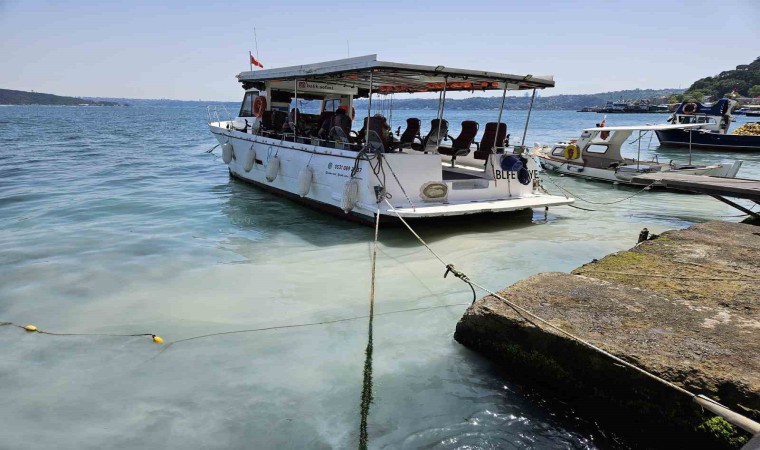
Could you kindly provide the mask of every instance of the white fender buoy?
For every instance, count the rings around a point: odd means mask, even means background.
[[[234,152],[233,145],[228,142],[222,145],[222,157],[225,164],[230,164],[234,156]]]
[[[244,162],[244,170],[249,173],[255,164],[256,154],[255,149],[252,145],[248,153]]]
[[[350,212],[356,205],[358,201],[359,191],[359,185],[358,180],[352,178],[346,182],[344,189],[343,196],[341,202],[341,207],[344,211],[346,213]]]
[[[278,174],[280,165],[280,161],[279,157],[274,157],[269,160],[266,171],[266,179],[270,182],[274,181]]]
[[[299,174],[298,187],[298,193],[301,197],[305,197],[309,193],[310,189],[313,179],[313,171],[311,167],[307,166],[301,170]]]

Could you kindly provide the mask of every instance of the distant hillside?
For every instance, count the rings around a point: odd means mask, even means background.
[[[94,101],[110,102],[114,102],[130,106],[166,107],[205,107],[209,105],[218,105],[222,104],[228,107],[232,107],[236,113],[240,106],[240,102],[227,102],[211,100],[183,100],[161,99],[137,99],[123,98],[101,97],[85,97],[86,99]],[[243,95],[241,90],[240,98],[242,99]]]
[[[717,75],[700,79],[693,83],[687,90],[686,97],[692,97],[698,100],[705,96],[710,96],[713,100],[721,98],[730,94],[735,90],[741,97],[755,97],[760,96],[760,56],[751,63],[737,66],[734,70],[724,71]]]
[[[683,89],[636,89],[593,94],[541,96],[551,91],[538,91],[534,107],[543,110],[576,110],[585,107],[602,106],[609,101],[650,99],[658,97],[668,97],[674,94],[682,93]],[[189,101],[165,99],[148,99],[106,98],[94,97],[89,100],[116,102],[132,106],[167,107],[203,107],[222,104],[232,113],[236,113],[239,107],[239,102],[227,102],[198,100]],[[466,99],[447,99],[445,108],[455,110],[487,110],[498,109],[501,101],[501,97],[475,97]],[[394,109],[408,110],[437,109],[437,99],[394,99]],[[507,96],[505,103],[505,109],[527,109],[530,102],[529,93],[525,92],[523,96]],[[299,101],[299,107],[308,110],[318,109],[318,102],[308,101]],[[357,109],[366,108],[366,100],[359,99],[354,103]]]
[[[683,89],[636,89],[593,94],[544,96],[539,91],[533,107],[538,110],[577,110],[584,107],[603,106],[609,101],[650,99],[660,97],[666,97],[683,92]],[[501,97],[474,97],[466,99],[447,99],[446,104],[446,109],[455,110],[491,110],[500,108]],[[394,101],[394,109],[405,109],[409,110],[426,109],[437,109],[438,99],[398,99]],[[526,95],[518,97],[508,95],[505,102],[505,109],[517,110],[528,109],[530,102],[530,96],[526,91]],[[356,101],[357,108],[362,106],[366,107],[366,101]]]
[[[59,96],[50,94],[2,89],[0,89],[0,105],[53,105],[76,106],[84,105],[91,106],[118,106],[118,103],[88,100],[83,98]]]
[[[223,105],[234,115],[239,107],[239,102],[204,101],[205,100],[190,101],[163,99],[141,99],[88,97],[76,98],[18,91],[0,90],[0,104],[33,104],[56,105],[119,105],[153,107],[205,107],[211,105]],[[540,110],[577,110],[585,107],[602,106],[609,101],[631,101],[671,96],[682,93],[683,89],[636,89],[602,93],[575,95],[541,95],[551,91],[537,92],[534,108]],[[498,109],[501,102],[501,97],[475,97],[464,99],[448,99],[445,106],[449,110],[491,110]],[[394,109],[406,110],[437,109],[437,99],[394,99]],[[512,110],[526,110],[530,103],[530,95],[527,91],[521,96],[506,96],[505,108]],[[299,107],[305,107],[318,108],[318,102],[299,102]],[[355,101],[357,109],[366,108],[366,99]]]

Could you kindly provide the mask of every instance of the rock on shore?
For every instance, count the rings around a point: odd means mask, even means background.
[[[616,253],[578,268],[571,273],[544,273],[522,280],[499,294],[559,327],[615,355],[696,394],[704,394],[755,420],[760,418],[760,228],[750,225],[713,221],[677,231],[669,231],[630,250]],[[650,379],[550,329],[531,324],[500,300],[488,295],[473,304],[458,323],[454,338],[497,362],[506,376],[537,383],[621,434],[634,438],[653,448],[738,448],[749,436],[699,408],[687,396]]]

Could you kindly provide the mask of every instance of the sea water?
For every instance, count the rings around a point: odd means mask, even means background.
[[[0,326],[0,447],[75,449],[106,448],[351,448],[357,445],[368,306],[372,229],[304,208],[230,178],[218,152],[206,153],[215,143],[205,124],[206,109],[142,107],[0,107],[0,320],[58,333],[92,334],[158,334],[166,344],[153,344],[148,336],[59,336],[29,333],[12,326]],[[564,405],[504,378],[493,365],[453,340],[454,327],[473,297],[468,287],[454,277],[442,278],[445,269],[403,228],[381,228],[374,337],[374,397],[369,416],[370,448],[627,448],[625,444]],[[418,228],[437,253],[483,285],[497,290],[537,272],[570,270],[593,259],[633,246],[642,227],[656,233],[714,219],[739,221],[738,212],[710,197],[640,190],[544,174],[548,190],[594,202],[524,214],[478,218],[451,227],[429,223]],[[548,143],[574,137],[601,120],[600,114],[534,110],[525,143]],[[760,155],[694,151],[694,163],[745,161],[739,176],[760,178]],[[687,150],[662,148],[644,136],[641,156],[688,162]],[[495,121],[499,111],[447,111],[453,134],[462,120]],[[667,115],[609,115],[607,125],[663,123]],[[513,142],[521,140],[526,111],[507,111],[505,117]],[[436,111],[395,111],[393,130],[407,117],[420,117],[425,128]],[[166,345],[197,336],[301,324],[315,325],[209,336]],[[639,144],[628,144],[626,154],[635,156]]]

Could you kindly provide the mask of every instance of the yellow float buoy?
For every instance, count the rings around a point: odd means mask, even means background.
[[[27,325],[23,327],[26,331],[33,332],[37,332],[38,330],[36,326],[32,325]]]
[[[161,338],[162,337],[156,335],[152,335],[152,339],[154,343],[161,344],[165,341]]]

